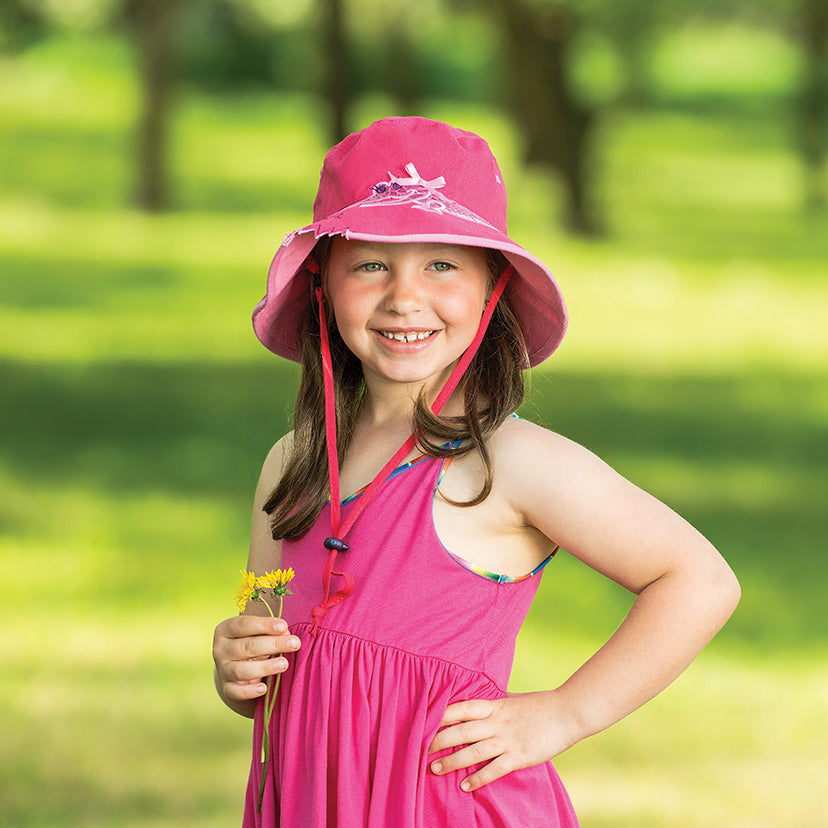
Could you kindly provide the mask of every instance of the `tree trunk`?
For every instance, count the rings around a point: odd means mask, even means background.
[[[573,13],[563,8],[534,8],[519,0],[492,0],[500,12],[501,23],[506,37],[506,52],[510,83],[510,107],[523,135],[527,162],[551,165],[559,174],[565,191],[564,222],[569,231],[583,235],[599,234],[600,229],[594,214],[588,169],[589,141],[594,120],[593,114],[575,98],[571,90],[569,49],[576,25]]]
[[[409,20],[409,10],[412,14],[415,22],[418,14],[416,5],[412,6],[405,0],[400,0],[391,14],[386,28],[385,43],[387,58],[387,69],[386,80],[387,88],[395,104],[395,112],[399,115],[411,115],[417,113],[420,96],[417,68],[412,47]]]
[[[827,199],[824,177],[828,139],[828,7],[823,0],[803,0],[801,7],[800,32],[804,54],[802,87],[799,100],[798,125],[798,141],[805,172],[805,208],[818,209],[826,207]]]
[[[320,4],[324,37],[325,70],[324,89],[325,97],[331,108],[330,133],[331,143],[336,144],[348,134],[348,115],[352,94],[344,16],[344,0],[323,0]]]
[[[137,199],[138,206],[147,211],[160,211],[169,205],[167,154],[169,110],[172,81],[172,23],[175,0],[139,0],[131,8],[134,36],[138,51],[142,97],[142,111],[138,131],[138,154]]]

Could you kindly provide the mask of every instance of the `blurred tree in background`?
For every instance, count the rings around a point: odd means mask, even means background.
[[[320,61],[326,70],[323,91],[332,113],[331,124],[331,144],[338,143],[347,133],[347,116],[352,94],[350,79],[350,61],[348,53],[344,14],[344,0],[322,0],[321,5],[322,28],[325,34],[322,53],[325,57]]]
[[[798,135],[800,152],[804,161],[805,173],[806,206],[813,208],[824,208],[828,199],[824,177],[828,147],[828,5],[822,0],[801,0],[801,11],[796,27],[803,49],[803,77],[799,99]]]
[[[607,111],[653,103],[652,53],[660,35],[702,21],[743,24],[785,33],[800,54],[797,84],[788,90],[791,145],[799,154],[804,172],[803,203],[825,206],[825,162],[828,125],[828,5],[820,0],[669,0],[657,5],[638,0],[422,0],[414,7],[402,0],[79,0],[7,0],[0,14],[0,43],[5,50],[21,50],[59,30],[118,31],[133,44],[142,102],[135,124],[136,200],[147,211],[174,205],[166,147],[176,82],[231,95],[251,86],[316,95],[326,113],[329,144],[356,128],[351,122],[355,103],[371,93],[389,96],[399,114],[416,114],[424,100],[479,101],[505,110],[520,131],[524,161],[552,168],[561,186],[563,224],[573,233],[590,234],[601,230],[594,191],[592,138]],[[604,64],[602,83],[583,82],[595,62]]]
[[[538,3],[533,0],[486,0],[504,37],[503,57],[509,84],[509,109],[523,136],[525,161],[531,164],[547,164],[554,168],[564,185],[565,201],[563,214],[566,227],[574,233],[588,235],[598,233],[589,178],[589,141],[596,114],[578,95],[573,82],[573,45],[583,21],[576,7],[560,3]]]
[[[139,206],[148,211],[157,211],[169,206],[169,178],[167,170],[167,150],[174,70],[173,24],[178,4],[177,0],[125,0],[121,11],[126,30],[135,45],[143,104],[138,126],[137,147],[136,201]]]

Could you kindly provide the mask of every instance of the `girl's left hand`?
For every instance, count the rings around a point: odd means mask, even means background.
[[[442,775],[486,762],[485,766],[462,781],[461,788],[466,791],[473,791],[515,770],[543,763],[565,750],[577,741],[568,733],[567,716],[554,691],[510,695],[496,700],[470,700],[448,705],[441,723],[441,727],[429,746],[428,754],[465,744],[460,750],[440,757],[431,764],[432,772]]]

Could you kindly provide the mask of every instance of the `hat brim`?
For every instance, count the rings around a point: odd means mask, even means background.
[[[407,204],[383,205],[382,209],[365,209],[363,203],[357,203],[328,218],[315,222],[288,235],[276,254],[269,268],[266,294],[253,311],[253,327],[258,338],[270,351],[293,361],[300,361],[300,351],[296,336],[299,319],[313,296],[309,272],[303,267],[306,259],[320,237],[338,235],[350,239],[388,243],[418,242],[463,245],[501,250],[516,270],[508,289],[510,303],[523,332],[531,367],[541,363],[556,350],[566,330],[568,318],[563,296],[551,272],[535,257],[492,225],[458,216],[418,209]],[[393,227],[414,228],[415,232],[402,234],[388,232]]]

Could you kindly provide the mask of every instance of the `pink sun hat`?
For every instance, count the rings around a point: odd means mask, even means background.
[[[537,365],[551,355],[561,342],[567,325],[566,307],[558,285],[544,264],[509,238],[507,230],[507,196],[499,167],[486,141],[473,133],[421,117],[391,117],[376,122],[335,145],[325,157],[311,223],[287,235],[269,267],[266,295],[253,311],[253,326],[258,339],[272,352],[296,362],[300,359],[297,338],[298,321],[312,299],[313,279],[304,262],[320,237],[337,235],[362,241],[443,243],[501,250],[515,269],[506,292],[524,335],[531,365]]]

